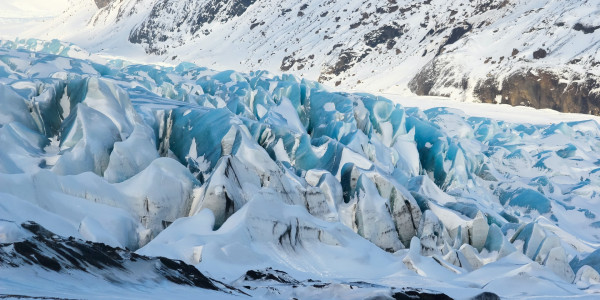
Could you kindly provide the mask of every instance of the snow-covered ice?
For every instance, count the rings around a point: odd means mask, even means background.
[[[187,63],[174,67],[134,64],[123,60],[84,60],[75,45],[34,40],[40,51],[0,48],[0,243],[7,254],[15,243],[36,239],[20,225],[32,220],[58,236],[102,243],[151,257],[162,256],[195,266],[201,273],[243,291],[234,295],[177,286],[142,277],[134,284],[103,283],[100,287],[75,289],[78,296],[97,298],[105,291],[123,291],[123,297],[164,297],[165,292],[151,293],[163,286],[174,295],[228,297],[250,295],[268,298],[363,298],[376,295],[391,297],[393,289],[418,288],[462,299],[488,291],[507,298],[595,297],[599,291],[600,208],[600,126],[596,118],[541,111],[529,122],[530,109],[510,108],[510,114],[488,117],[498,106],[477,106],[473,117],[467,104],[457,107],[413,107],[414,100],[395,96],[392,100],[373,94],[332,92],[318,83],[293,76],[256,72],[215,71]],[[0,256],[0,294],[39,296],[74,296],[60,292],[87,280],[84,273],[57,272],[27,265],[4,265]],[[263,269],[265,278],[281,278],[280,285],[249,280],[247,271]],[[324,289],[315,288],[308,280],[324,282]],[[28,275],[37,272],[42,275],[29,282]]]

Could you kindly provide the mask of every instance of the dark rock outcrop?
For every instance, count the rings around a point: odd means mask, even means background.
[[[0,244],[0,268],[37,268],[50,272],[57,272],[73,275],[79,272],[83,272],[103,280],[109,280],[114,277],[123,278],[130,278],[132,283],[153,282],[158,278],[175,284],[198,287],[204,289],[225,291],[228,287],[205,276],[194,267],[183,262],[162,257],[149,257],[137,254],[126,249],[116,248],[104,244],[80,240],[71,237],[67,239],[56,235],[35,222],[21,223],[21,227],[34,235],[18,242]],[[142,269],[146,272],[135,272]]]
[[[443,293],[436,293],[426,292],[418,290],[404,290],[401,292],[396,292],[392,294],[392,298],[396,300],[450,300],[454,299]]]
[[[211,0],[206,3],[199,4],[194,1],[185,1],[182,5],[184,9],[180,11],[174,11],[172,0],[157,1],[146,19],[138,26],[132,30],[129,36],[129,42],[137,44],[145,44],[147,53],[156,54],[165,54],[167,49],[161,48],[159,44],[173,38],[171,32],[179,32],[182,27],[189,28],[189,34],[195,34],[200,31],[205,24],[216,22],[224,23],[233,18],[242,15],[257,0]],[[95,0],[98,1],[111,1],[109,0]]]
[[[385,25],[379,28],[368,33],[364,37],[364,41],[367,46],[374,48],[381,44],[386,44],[386,49],[392,49],[396,43],[395,39],[402,36],[404,26],[400,26],[396,24],[390,25]]]
[[[547,55],[547,51],[543,49],[539,49],[533,52],[533,57],[534,59],[538,59],[545,58]]]
[[[501,97],[501,103],[508,104],[515,106],[520,105],[530,106],[536,108],[548,108],[563,112],[582,113],[600,115],[600,94],[591,92],[599,87],[599,82],[594,78],[590,76],[585,78],[576,78],[568,83],[565,81],[561,81],[561,77],[553,72],[528,70],[514,73],[506,77],[499,88],[499,82],[493,77],[480,82],[476,85],[474,93],[483,103],[496,103],[498,98]]]
[[[472,29],[472,25],[468,23],[464,23],[457,27],[453,28],[450,35],[446,40],[440,47],[437,54],[441,54],[443,51],[445,46],[450,45],[454,43],[464,36],[466,34]]]
[[[417,75],[410,81],[408,85],[411,91],[416,94],[421,95],[450,96],[445,94],[438,94],[433,91],[435,86],[454,87],[462,90],[466,90],[468,86],[468,79],[465,74],[462,74],[460,70],[448,66],[444,63],[434,59],[421,69]]]
[[[271,268],[268,268],[264,270],[251,270],[247,271],[243,278],[243,281],[271,281],[283,284],[287,284],[294,285],[300,284],[300,281],[297,280],[288,275],[285,271],[275,270]]]
[[[489,292],[484,292],[472,298],[472,300],[500,300],[501,298],[497,295],[493,293]]]
[[[322,291],[328,296],[333,291],[325,291],[331,288],[335,290],[372,289],[377,289],[379,294],[383,294],[382,290],[387,290],[388,293],[386,297],[380,296],[371,297],[365,299],[384,299],[431,300],[435,299],[444,300],[453,300],[449,295],[435,291],[409,287],[403,288],[398,288],[385,286],[362,281],[333,283],[310,279],[302,281],[295,279],[283,271],[268,268],[261,270],[250,270],[243,276],[235,281],[234,285],[243,287],[248,290],[266,289],[271,292],[279,290],[281,295],[284,290],[292,288],[294,290],[304,289],[310,291],[316,296]],[[499,299],[494,293],[483,293],[480,295],[495,296],[497,298],[474,298],[477,299]]]
[[[472,95],[484,103],[496,103],[509,104],[515,106],[529,106],[538,109],[548,108],[563,112],[579,113],[600,115],[600,93],[597,92],[600,87],[600,79],[591,74],[578,75],[567,70],[563,72],[534,69],[527,69],[514,72],[506,76],[500,81],[496,75],[491,74],[485,79],[475,83]],[[449,65],[440,60],[434,59],[419,72],[409,83],[410,90],[418,95],[451,96],[438,92],[442,88],[452,88],[458,91],[467,92],[469,85],[469,78],[455,67]],[[572,74],[568,79],[561,74]]]
[[[600,29],[600,26],[588,26],[580,23],[576,23],[573,27],[573,29],[577,31],[581,31],[585,34],[590,34],[596,32],[594,31]]]
[[[99,9],[101,9],[109,5],[112,1],[113,0],[94,0],[96,5]]]
[[[338,76],[343,73],[351,69],[355,64],[360,62],[367,56],[372,52],[372,49],[368,48],[361,53],[348,49],[342,50],[335,64],[328,66],[324,67],[320,75],[319,80],[321,82],[331,79],[334,76]]]

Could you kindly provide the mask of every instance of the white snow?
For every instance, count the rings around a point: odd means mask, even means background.
[[[213,71],[191,66],[186,70],[109,61],[101,67],[90,61],[24,51],[0,49],[0,210],[0,242],[14,242],[30,236],[16,225],[33,219],[54,233],[131,249],[143,254],[183,260],[216,279],[233,284],[248,270],[272,267],[289,273],[292,277],[338,283],[361,281],[390,286],[434,289],[462,300],[488,290],[508,298],[594,297],[598,290],[597,265],[575,269],[568,263],[575,257],[583,258],[600,248],[599,229],[600,177],[600,125],[597,117],[494,105],[472,104],[432,98],[384,94],[393,101],[370,95],[348,95],[329,92],[317,83],[273,75]],[[0,267],[0,293],[68,297],[77,294],[97,298],[114,291],[125,297],[160,298],[174,295],[197,296],[185,287],[170,286],[160,292],[160,283],[126,287],[110,284],[86,288],[84,276],[51,275],[31,276],[31,270]],[[338,286],[313,297],[307,289],[299,292],[303,297],[347,298],[355,293]],[[251,295],[278,298],[261,290],[247,290]],[[265,101],[256,105],[259,86]],[[288,287],[279,287],[287,293],[297,293]]]
[[[491,119],[513,123],[523,123],[544,125],[562,122],[593,120],[600,123],[600,117],[586,114],[568,113],[564,113],[549,109],[536,109],[531,107],[517,106],[513,106],[506,104],[494,104],[467,102],[455,101],[448,97],[426,96],[421,96],[401,94],[381,93],[381,95],[395,102],[407,107],[417,107],[423,110],[444,107],[456,109],[464,113],[469,116],[489,118]]]

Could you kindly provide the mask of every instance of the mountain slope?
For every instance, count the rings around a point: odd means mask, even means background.
[[[56,19],[53,26],[42,28],[44,35],[73,41],[87,49],[112,55],[143,57],[142,50],[166,62],[188,61],[215,68],[247,71],[261,69],[279,72],[288,72],[342,88],[397,93],[414,92],[418,94],[451,96],[455,100],[524,105],[563,111],[598,114],[599,93],[598,76],[600,33],[598,18],[600,10],[594,0],[562,1],[535,0],[439,1],[307,1],[236,0],[224,1],[196,0],[177,1],[161,0],[134,0],[103,2],[99,5],[88,0],[73,4],[68,13]],[[20,34],[36,35],[34,31]]]

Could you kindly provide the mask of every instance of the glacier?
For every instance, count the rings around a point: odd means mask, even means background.
[[[470,116],[454,108],[438,107],[424,110],[403,105],[374,94],[334,92],[315,81],[264,72],[217,71],[185,62],[176,66],[143,65],[117,59],[101,59],[85,54],[77,46],[56,41],[31,40],[26,43],[0,42],[0,294],[12,295],[99,298],[105,290],[120,293],[125,297],[204,296],[216,298],[245,297],[318,299],[323,298],[363,299],[369,297],[392,299],[421,293],[460,299],[559,297],[594,298],[600,291],[600,208],[600,124],[594,120],[533,124]],[[87,247],[115,253],[112,271],[77,267],[77,256],[64,255],[65,247],[76,252]],[[206,276],[202,284],[180,284],[170,266]],[[24,244],[41,249],[26,260],[19,251]],[[77,287],[78,282],[97,282],[96,288]],[[116,282],[129,273],[133,276],[122,283]],[[58,270],[48,259],[64,265]]]

